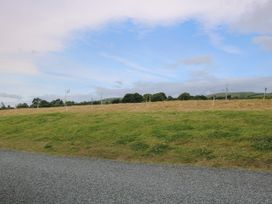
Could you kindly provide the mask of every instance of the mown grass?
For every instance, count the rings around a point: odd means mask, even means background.
[[[196,165],[222,167],[234,167],[272,171],[272,110],[257,110],[236,111],[224,110],[178,111],[152,111],[136,112],[122,110],[124,111],[74,112],[59,112],[15,115],[0,115],[0,148],[5,148],[65,155],[86,156],[122,160],[146,162],[183,163]]]

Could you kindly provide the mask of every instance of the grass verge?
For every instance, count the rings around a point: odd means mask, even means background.
[[[134,112],[122,110],[124,111],[76,112],[58,112],[12,115],[0,115],[0,148],[4,148],[65,155],[82,156],[87,156],[111,159],[146,162],[183,163],[195,165],[221,167],[234,167],[259,170],[272,170],[272,110],[253,110],[241,111],[219,110],[214,111],[208,110],[182,112],[170,111],[154,111]]]

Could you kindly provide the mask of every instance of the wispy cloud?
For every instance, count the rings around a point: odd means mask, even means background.
[[[218,33],[214,30],[206,30],[206,32],[208,35],[210,39],[210,40],[214,46],[223,51],[230,54],[241,54],[242,52],[242,50],[238,47],[234,45],[228,44],[227,45],[224,41],[224,38]]]
[[[152,72],[153,68],[148,68],[131,61],[125,58],[117,56],[104,53],[101,53],[100,55],[105,58],[113,60],[122,64],[128,69],[132,71],[135,71],[139,73],[163,79],[171,79],[175,77],[173,75],[169,75],[169,73],[165,73],[161,74],[162,70],[153,71]]]
[[[254,43],[259,46],[263,49],[268,51],[272,51],[272,36],[265,35],[263,36],[258,36],[253,38],[253,43]]]
[[[191,58],[185,59],[181,62],[183,62],[183,64],[188,65],[209,65],[213,63],[213,58],[211,56],[207,55],[202,55],[204,56],[196,56]]]
[[[213,56],[209,55],[197,55],[199,56],[188,57],[190,58],[179,59],[175,62],[166,66],[167,69],[176,69],[183,65],[192,66],[208,65],[212,65],[214,61],[214,60]]]
[[[2,93],[0,93],[0,98],[5,98],[14,99],[18,99],[18,100],[22,99],[22,96],[14,94]]]

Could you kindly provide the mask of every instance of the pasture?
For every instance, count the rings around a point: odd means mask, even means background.
[[[235,100],[233,101],[188,101],[159,102],[155,103],[127,104],[84,106],[76,106],[64,108],[19,109],[0,111],[0,148],[73,156],[84,156],[136,162],[168,163],[233,168],[239,168],[272,171],[272,100]]]

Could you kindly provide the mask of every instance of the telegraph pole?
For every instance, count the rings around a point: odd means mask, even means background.
[[[228,100],[228,94],[229,88],[228,90],[228,85],[226,85],[225,92],[225,100]]]
[[[67,96],[70,92],[70,89],[66,89],[68,90],[65,90],[65,97],[64,102],[65,108],[67,111]]]
[[[263,98],[265,101],[266,97],[267,89],[266,87],[264,91],[264,96]]]

